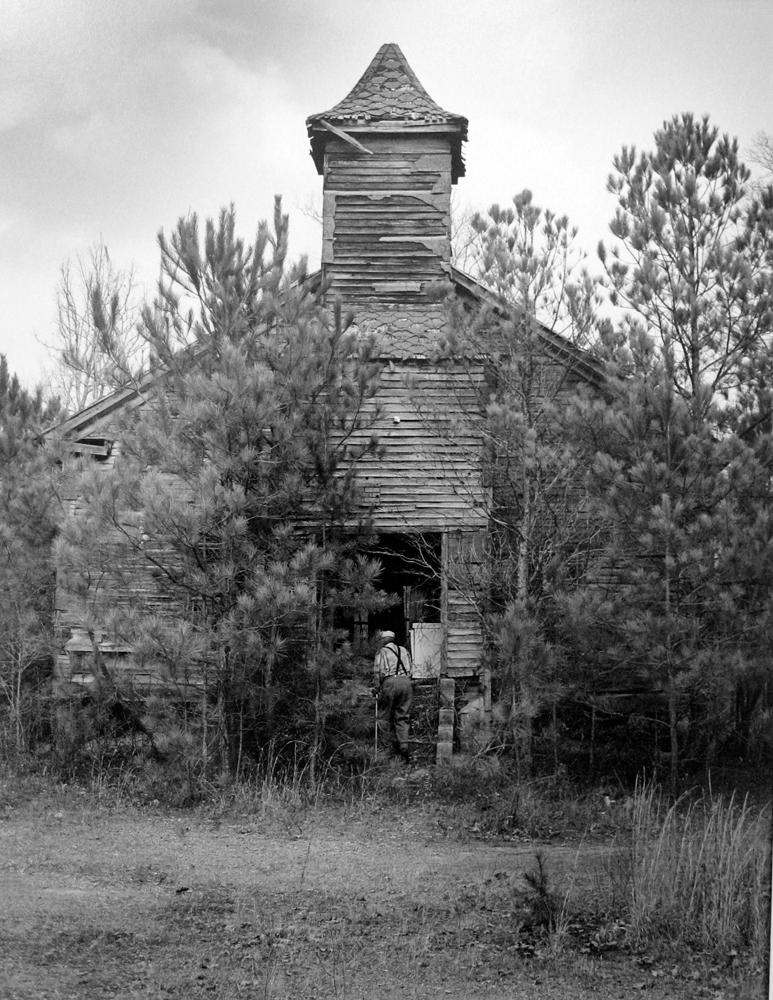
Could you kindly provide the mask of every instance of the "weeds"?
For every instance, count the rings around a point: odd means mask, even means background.
[[[176,844],[170,819],[140,810],[124,837],[146,830],[141,852],[127,855],[124,881],[152,907],[125,921],[119,904],[105,927],[72,911],[85,928],[83,941],[68,938],[49,963],[54,977],[54,960],[66,970],[86,960],[96,939],[104,945],[115,979],[136,984],[122,996],[243,996],[279,1000],[292,996],[360,997],[373,984],[411,984],[414,996],[428,996],[427,983],[460,983],[458,995],[485,995],[468,991],[473,981],[481,991],[507,977],[520,983],[554,972],[567,982],[585,976],[594,995],[598,977],[618,963],[633,975],[674,976],[675,995],[698,996],[676,987],[693,984],[695,970],[716,966],[716,977],[738,977],[761,952],[766,917],[765,822],[746,805],[711,797],[670,807],[651,786],[616,805],[599,793],[572,800],[569,787],[534,784],[515,786],[505,769],[472,762],[465,769],[375,770],[346,781],[332,769],[312,781],[302,747],[284,746],[272,753],[251,781],[209,786],[206,803],[179,822],[181,842]],[[488,802],[493,827],[517,795],[520,822],[554,830],[575,801],[565,828],[572,832],[579,818],[618,824],[618,841],[546,844],[524,874],[524,861],[536,857],[531,844],[470,844],[470,822],[484,823]],[[80,831],[92,819],[92,802],[104,807],[112,791],[93,779],[92,790],[50,782],[47,805],[45,864],[51,842],[61,857],[78,838],[63,835],[71,812]],[[45,783],[9,782],[0,769],[0,805],[5,798],[8,818],[21,811],[38,814]],[[108,872],[104,892],[115,883],[113,836],[124,816],[103,815],[89,877]],[[616,879],[595,880],[610,853],[621,861]],[[123,796],[141,776],[126,768],[114,771]],[[439,817],[449,818],[442,842],[435,836]],[[133,934],[125,948],[108,935]],[[18,852],[27,859],[27,837],[18,837]],[[180,885],[178,857],[185,859],[185,886]],[[671,943],[684,950],[684,957],[667,954]],[[19,793],[35,787],[33,801]],[[30,950],[30,962],[40,959],[37,948]],[[86,872],[77,854],[77,874]]]
[[[654,785],[639,787],[634,797],[629,847],[627,904],[630,943],[641,946],[661,942],[693,948],[715,957],[730,956],[736,949],[748,948],[759,962],[766,954],[769,929],[769,813],[755,813],[745,800],[740,804],[732,797],[708,796],[689,803],[682,799],[668,807]]]
[[[669,804],[653,784],[638,786],[633,796],[616,802],[598,791],[580,796],[562,781],[520,783],[497,761],[473,759],[460,766],[405,771],[379,767],[355,776],[318,765],[312,776],[307,748],[300,744],[270,745],[252,777],[237,783],[197,780],[197,798],[206,816],[217,824],[227,815],[249,816],[279,827],[296,839],[324,812],[340,824],[387,819],[392,808],[398,821],[461,839],[496,837],[515,839],[569,837],[583,847],[587,836],[613,838],[606,878],[577,905],[574,890],[580,847],[573,871],[566,864],[548,886],[547,872],[539,855],[535,872],[525,875],[528,890],[525,920],[548,934],[553,950],[562,948],[572,923],[598,933],[594,954],[625,944],[638,949],[688,948],[722,962],[742,952],[761,964],[766,954],[769,931],[770,811],[715,794]],[[103,753],[79,785],[55,784],[57,810],[67,789],[94,797],[90,801],[101,807],[141,804],[183,805],[166,795],[167,785],[154,770],[155,765],[114,751],[109,761]],[[0,778],[0,803],[7,811],[28,800],[31,789],[39,799],[48,782],[28,766],[13,768],[7,761]]]

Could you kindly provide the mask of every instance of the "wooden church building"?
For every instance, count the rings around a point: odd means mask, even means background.
[[[467,118],[443,109],[426,92],[396,44],[383,45],[352,90],[339,104],[306,119],[313,162],[322,179],[323,215],[321,269],[327,297],[339,299],[354,315],[357,329],[375,338],[382,367],[377,398],[380,454],[362,463],[358,478],[370,509],[384,568],[383,588],[402,596],[401,602],[381,615],[358,625],[369,633],[389,625],[411,649],[419,676],[438,679],[441,693],[438,758],[450,756],[453,736],[455,687],[463,689],[484,730],[492,693],[484,664],[478,611],[461,581],[460,566],[474,564],[485,544],[490,506],[483,470],[482,439],[475,429],[479,399],[475,380],[484,380],[484,364],[457,366],[438,359],[438,347],[448,324],[446,303],[437,294],[438,282],[452,283],[458,295],[473,304],[486,298],[486,291],[451,264],[450,190],[463,176]],[[118,415],[140,403],[134,390],[121,390],[72,417],[59,430],[76,450],[109,465],[114,447]],[[81,610],[62,584],[57,591],[58,615],[64,641],[57,672],[61,680],[82,681],[85,642]],[[546,350],[565,356],[569,346],[545,330]],[[131,650],[104,650],[107,655],[131,669]]]

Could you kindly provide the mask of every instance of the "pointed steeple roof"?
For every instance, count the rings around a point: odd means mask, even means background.
[[[347,96],[327,111],[311,115],[306,120],[312,144],[312,152],[317,168],[321,173],[324,142],[320,132],[328,122],[344,129],[373,132],[384,131],[400,131],[403,125],[407,131],[420,131],[426,127],[454,133],[456,175],[464,173],[461,157],[461,142],[467,139],[467,118],[444,110],[429,95],[420,82],[397,44],[387,43],[382,45],[366,70]]]
[[[309,122],[323,118],[338,122],[411,121],[438,124],[467,122],[464,118],[444,110],[431,98],[408,63],[398,45],[394,43],[386,43],[380,48],[361,78],[345,98],[328,111],[310,116]]]

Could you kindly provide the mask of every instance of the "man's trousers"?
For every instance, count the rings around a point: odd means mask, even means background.
[[[412,682],[406,675],[398,675],[385,677],[379,692],[379,737],[382,746],[390,746],[395,754],[407,757],[410,751],[409,738],[409,714],[413,696]]]

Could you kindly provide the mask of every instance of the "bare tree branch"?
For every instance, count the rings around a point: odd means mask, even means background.
[[[57,331],[55,343],[45,345],[55,359],[56,366],[51,377],[51,389],[58,394],[66,411],[75,412],[114,389],[130,383],[140,372],[146,360],[145,342],[136,329],[139,312],[136,302],[136,284],[133,269],[123,270],[114,267],[107,246],[97,242],[86,254],[65,262],[61,267],[57,295]]]

